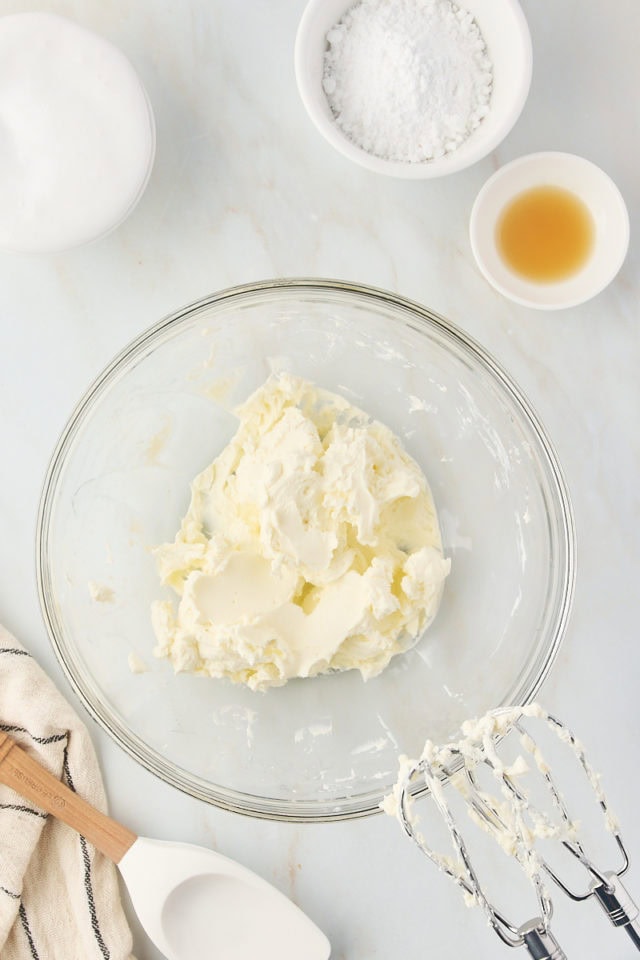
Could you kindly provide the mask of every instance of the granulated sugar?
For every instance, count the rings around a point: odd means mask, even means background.
[[[359,0],[327,34],[328,49],[325,55],[323,87],[337,124],[354,143],[370,153],[385,159],[417,163],[428,161],[455,150],[466,140],[488,112],[492,86],[492,66],[482,34],[472,15],[447,0]]]

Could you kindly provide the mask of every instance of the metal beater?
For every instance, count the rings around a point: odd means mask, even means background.
[[[624,928],[640,951],[640,932],[639,911],[620,880],[629,865],[629,858],[597,776],[588,762],[581,744],[564,724],[535,704],[520,708],[504,708],[490,712],[480,720],[463,724],[464,739],[454,744],[436,747],[428,741],[420,761],[405,761],[395,792],[395,811],[405,832],[436,865],[460,886],[471,901],[480,905],[492,927],[504,943],[512,947],[525,946],[534,960],[566,960],[566,955],[549,929],[554,909],[544,879],[549,876],[562,891],[574,901],[584,901],[594,896],[614,926]],[[544,722],[576,755],[596,796],[607,825],[618,847],[622,861],[617,871],[601,871],[587,855],[559,788],[536,742],[521,722],[525,719]],[[447,801],[446,788],[455,789],[463,798],[473,820],[504,846],[506,839],[511,852],[534,887],[540,914],[523,924],[514,924],[489,901],[482,889],[463,838]],[[523,758],[510,765],[505,763],[498,752],[500,742],[513,731],[518,733],[524,753],[539,771],[560,821],[557,825],[537,807],[532,806],[526,793],[518,782],[519,776],[529,768]],[[413,813],[414,791],[422,779],[450,834],[458,861],[435,852],[426,844]],[[584,868],[590,886],[583,892],[575,892],[539,852],[536,839],[541,836],[561,844]],[[502,800],[480,788],[477,774],[483,766],[488,768],[499,785]]]

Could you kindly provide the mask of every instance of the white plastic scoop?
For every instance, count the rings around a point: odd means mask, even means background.
[[[211,850],[193,845],[139,837],[83,800],[27,754],[6,734],[0,732],[0,781],[80,833],[119,867],[138,917],[150,938],[169,960],[201,960],[205,957],[236,960],[329,960],[330,945],[326,937],[305,914],[278,890],[249,870]]]

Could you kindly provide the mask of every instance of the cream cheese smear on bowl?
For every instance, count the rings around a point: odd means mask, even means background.
[[[155,602],[152,611],[157,656],[168,658],[176,670],[229,679],[260,690],[329,671],[359,669],[365,680],[380,673],[395,655],[413,646],[437,612],[450,561],[444,558],[436,510],[426,477],[390,429],[338,396],[288,373],[273,375],[236,410],[240,427],[224,451],[192,482],[190,507],[173,542],[155,549],[160,578],[178,594],[177,610],[172,600]]]

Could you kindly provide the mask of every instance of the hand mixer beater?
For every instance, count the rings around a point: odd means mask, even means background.
[[[553,906],[545,881],[549,877],[574,902],[595,898],[615,927],[623,927],[640,951],[639,911],[620,880],[629,865],[629,859],[597,774],[591,768],[581,744],[564,724],[535,704],[520,708],[501,708],[462,725],[462,739],[439,747],[428,741],[418,762],[402,757],[399,779],[392,796],[384,800],[383,809],[396,815],[404,831],[443,872],[464,890],[467,901],[482,907],[492,928],[509,947],[524,946],[535,960],[566,960],[566,956],[550,930]],[[514,924],[492,904],[482,888],[460,828],[447,799],[447,790],[452,790],[461,798],[472,820],[513,856],[534,888],[540,914],[524,924]],[[601,870],[590,860],[559,785],[529,727],[541,722],[577,757],[619,851],[621,862],[616,871]],[[426,787],[449,832],[457,859],[435,852],[424,839],[415,810],[416,792]],[[576,893],[539,849],[543,841],[562,845],[585,872],[590,885],[583,891]],[[534,802],[522,780],[533,767],[554,812],[553,818],[539,801]],[[504,745],[515,737],[519,740],[519,755],[510,764],[504,759]],[[479,774],[488,770],[498,793],[480,785]]]

